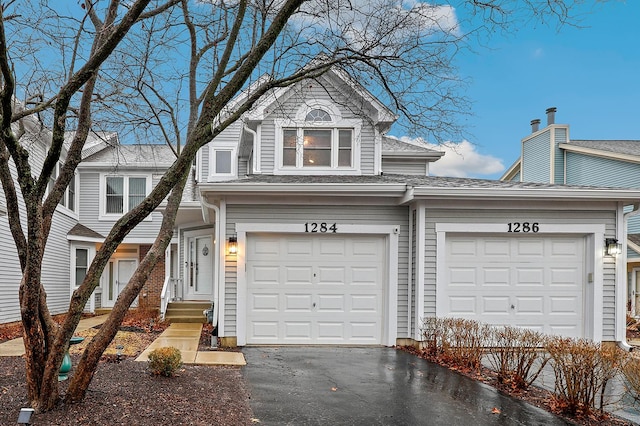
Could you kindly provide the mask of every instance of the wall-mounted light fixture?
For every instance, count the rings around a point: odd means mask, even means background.
[[[238,251],[237,238],[236,236],[232,236],[228,238],[227,246],[227,250],[228,254],[233,255],[237,254]]]
[[[613,238],[606,238],[605,241],[606,254],[609,256],[615,256],[621,253],[622,251],[622,245],[618,243],[618,240]]]

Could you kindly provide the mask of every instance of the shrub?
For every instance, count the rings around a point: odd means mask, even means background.
[[[439,358],[443,361],[464,368],[478,370],[481,366],[484,349],[487,344],[490,334],[490,329],[488,325],[471,320],[456,318],[428,318],[423,321],[423,329],[422,334],[425,341],[425,347],[429,354]]]
[[[640,359],[635,357],[628,357],[628,358],[622,367],[622,372],[627,390],[636,403],[640,402]]]
[[[544,335],[536,331],[508,326],[492,328],[490,341],[493,347],[488,356],[490,364],[497,374],[497,378],[500,383],[507,384],[519,389],[526,389],[536,380],[549,360],[548,354],[543,351],[546,339]]]
[[[602,346],[597,343],[584,339],[571,339],[559,337],[553,337],[548,340],[546,348],[551,357],[551,363],[555,376],[555,396],[558,407],[562,412],[573,415],[580,414],[588,415],[595,409],[603,410],[605,403],[605,392],[607,384],[619,371],[625,358],[626,353],[614,345]]]
[[[174,347],[161,347],[150,352],[148,358],[148,365],[149,369],[153,375],[158,376],[172,377],[175,373],[182,365],[181,354],[180,350]]]

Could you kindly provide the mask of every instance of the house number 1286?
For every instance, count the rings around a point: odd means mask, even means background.
[[[320,223],[312,222],[310,223],[305,223],[305,232],[310,233],[328,233],[326,232],[337,233],[337,227],[336,223],[330,224],[324,222]]]
[[[537,233],[539,230],[539,223],[537,222],[529,223],[531,222],[513,222],[508,224],[508,232],[512,232],[517,233],[521,232],[524,233]]]

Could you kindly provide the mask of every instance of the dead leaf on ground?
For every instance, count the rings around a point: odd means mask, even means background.
[[[499,408],[495,407],[492,410],[492,414],[500,414],[501,412],[501,410]]]

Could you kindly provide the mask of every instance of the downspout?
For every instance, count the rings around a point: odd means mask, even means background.
[[[616,266],[618,269],[618,277],[626,277],[627,259],[627,233],[628,219],[633,216],[635,216],[640,213],[640,202],[633,204],[632,210],[626,213],[623,213],[622,229],[619,229],[617,234],[623,246],[623,258],[624,262],[620,261]],[[622,337],[617,343],[619,347],[629,352],[634,350],[633,346],[629,345],[626,338],[626,332],[621,331]],[[626,316],[626,305],[628,297],[627,290],[628,285],[625,279],[625,286],[620,290],[624,293],[622,314],[623,318],[622,324],[627,324],[624,320]],[[625,330],[626,330],[626,327],[621,327]]]
[[[219,280],[220,271],[224,269],[223,264],[221,261],[221,246],[223,242],[221,238],[221,229],[220,224],[221,220],[220,213],[220,208],[214,204],[211,204],[207,202],[205,197],[200,193],[200,203],[207,208],[213,209],[215,213],[215,222],[214,226],[215,230],[215,251],[214,268],[216,272],[214,275],[214,285],[213,308],[213,315],[212,324],[215,329],[218,323],[219,307],[219,286],[220,278]]]
[[[244,130],[251,134],[253,138],[253,156],[252,154],[253,162],[253,173],[257,174],[261,173],[260,160],[259,150],[258,145],[258,139],[257,132],[253,130],[246,125],[243,126]]]

